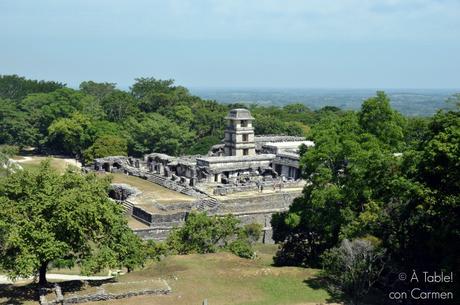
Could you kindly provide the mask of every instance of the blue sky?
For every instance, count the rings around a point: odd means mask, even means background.
[[[117,83],[122,87],[128,87],[136,77],[151,76],[158,78],[173,78],[179,84],[191,87],[282,87],[311,88],[460,88],[460,0],[206,0],[0,0],[0,74],[19,74],[32,78],[58,80],[76,87],[82,80],[108,81]]]

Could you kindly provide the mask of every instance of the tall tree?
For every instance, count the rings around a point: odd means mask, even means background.
[[[0,98],[0,144],[6,144],[22,146],[31,146],[35,145],[39,137],[38,129],[34,127],[33,122],[31,122],[27,113],[20,110],[14,102],[10,100],[5,100]]]
[[[43,162],[38,171],[20,171],[0,181],[0,266],[11,278],[26,277],[39,274],[39,284],[45,285],[48,265],[57,260],[65,260],[71,264],[82,265],[87,272],[97,271],[102,268],[126,265],[133,267],[133,254],[134,248],[129,251],[117,251],[131,246],[126,244],[137,238],[128,227],[121,207],[107,197],[109,180],[99,178],[94,174],[82,174],[79,170],[70,168],[62,175],[53,170],[48,162]],[[137,260],[134,265],[141,262]]]
[[[76,112],[69,118],[64,118],[58,119],[52,123],[48,129],[49,136],[48,137],[48,146],[51,147],[58,152],[72,155],[78,158],[82,156],[83,151],[89,144],[89,137],[87,132],[91,123],[89,119],[83,115],[77,112]]]
[[[80,91],[84,93],[95,97],[97,101],[101,101],[105,98],[110,94],[116,90],[116,84],[114,83],[109,83],[105,82],[103,83],[99,83],[92,81],[83,81],[79,86]]]
[[[84,159],[85,163],[91,162],[96,158],[111,156],[127,156],[127,140],[118,136],[112,135],[104,135],[98,138],[97,138],[95,142],[88,148],[84,152]]]
[[[50,81],[44,81],[30,80],[20,76],[16,75],[0,75],[0,98],[10,99],[15,101],[19,101],[25,97],[29,94],[34,93],[47,93],[52,92],[58,89],[65,87],[66,85],[58,82]]]
[[[169,93],[175,89],[174,85],[174,80],[171,79],[165,80],[156,79],[152,77],[147,78],[136,78],[135,81],[136,81],[130,89],[133,96],[138,99],[142,99],[152,92],[157,93]]]
[[[391,108],[388,96],[382,91],[378,91],[376,96],[368,99],[362,105],[359,117],[360,123],[364,130],[374,135],[384,143],[393,146],[397,150],[401,148],[403,137],[403,129],[404,123],[401,115]]]
[[[132,96],[125,92],[117,90],[109,94],[102,100],[101,104],[107,116],[110,121],[119,122],[127,118],[128,117],[137,113],[137,107],[135,99]]]

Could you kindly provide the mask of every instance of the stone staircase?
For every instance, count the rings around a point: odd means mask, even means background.
[[[194,189],[194,188],[180,184],[179,183],[168,178],[160,175],[150,173],[145,175],[147,180],[154,183],[158,184],[167,188],[181,193],[187,195],[195,197],[200,197],[201,194]]]
[[[219,201],[214,198],[210,197],[206,198],[203,198],[199,200],[196,207],[198,211],[206,211],[216,209],[219,205]]]
[[[124,209],[126,215],[132,215],[133,211],[133,206],[135,205],[131,202],[127,200],[123,200],[125,201],[120,201],[120,202]]]

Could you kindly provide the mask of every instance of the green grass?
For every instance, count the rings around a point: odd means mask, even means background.
[[[64,172],[65,170],[69,165],[66,161],[60,158],[47,157],[39,156],[32,156],[30,160],[26,160],[19,162],[19,165],[23,167],[25,169],[35,169],[39,168],[41,162],[45,160],[49,159],[51,163],[51,167],[56,170],[60,172]]]
[[[255,245],[259,258],[255,260],[242,259],[226,252],[202,255],[171,256],[160,262],[148,265],[145,269],[133,272],[120,277],[124,281],[138,281],[160,277],[166,279],[173,290],[172,294],[165,296],[151,296],[137,297],[127,300],[119,300],[109,302],[115,305],[130,304],[173,305],[202,304],[203,299],[208,299],[208,305],[228,305],[232,304],[247,305],[274,305],[278,304],[287,305],[296,305],[324,303],[330,298],[325,290],[312,288],[304,281],[314,278],[319,270],[293,267],[272,267],[272,257],[278,247],[271,245]]]
[[[150,285],[149,281],[161,278],[166,280],[173,290],[170,295],[154,296],[143,296],[106,302],[86,303],[90,305],[101,305],[105,304],[120,305],[128,304],[145,305],[175,305],[202,304],[204,299],[208,299],[208,304],[213,305],[279,305],[311,305],[326,302],[330,297],[325,290],[312,287],[308,284],[310,279],[314,279],[319,270],[293,267],[272,267],[272,257],[278,247],[271,245],[256,245],[258,259],[254,260],[242,259],[230,253],[224,252],[202,255],[197,254],[178,256],[170,256],[159,262],[148,263],[144,269],[135,271],[121,276],[117,279],[119,283],[127,283],[113,285],[109,289],[120,292],[138,285],[141,288]],[[80,289],[77,294],[85,294],[94,289],[94,286]],[[139,282],[133,286],[132,282]]]
[[[315,289],[310,287],[303,282],[305,279],[302,275],[298,276],[282,275],[284,276],[272,277],[266,277],[261,279],[257,282],[257,286],[264,292],[264,296],[263,300],[254,302],[242,303],[243,304],[248,305],[293,304],[305,302],[323,302],[329,298],[329,294],[323,289]]]
[[[143,203],[143,198],[145,198],[147,203],[150,198],[160,203],[171,203],[191,201],[195,200],[195,198],[166,188],[141,178],[120,173],[114,173],[110,175],[113,177],[112,182],[115,183],[123,183],[128,184],[140,190],[143,194],[137,198],[138,203]]]

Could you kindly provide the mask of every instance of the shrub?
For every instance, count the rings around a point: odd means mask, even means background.
[[[148,240],[145,244],[145,248],[146,258],[158,261],[162,258],[168,255],[168,246],[163,242],[156,242],[152,240]]]
[[[234,216],[230,215],[224,217],[208,216],[204,213],[199,213],[192,212],[188,216],[183,227],[173,229],[168,238],[167,243],[170,250],[178,254],[201,253],[212,253],[217,251],[220,246],[226,246],[229,240],[237,234],[238,230],[237,226],[239,222]]]
[[[254,250],[253,250],[251,245],[248,240],[238,239],[234,241],[229,245],[229,250],[234,254],[240,257],[249,259],[254,257]]]
[[[226,249],[239,256],[245,258],[252,258],[254,254],[251,243],[260,237],[261,225],[255,224],[246,225],[243,229],[238,227],[239,221],[232,215],[228,215],[223,217],[211,216],[207,216],[206,213],[200,213],[192,212],[187,216],[184,226],[173,229],[166,242],[168,250],[175,254],[206,253],[213,253],[221,249]]]
[[[262,225],[257,223],[252,223],[250,224],[246,224],[241,231],[240,235],[244,238],[245,238],[251,243],[253,243],[257,242],[260,238],[262,234]]]

